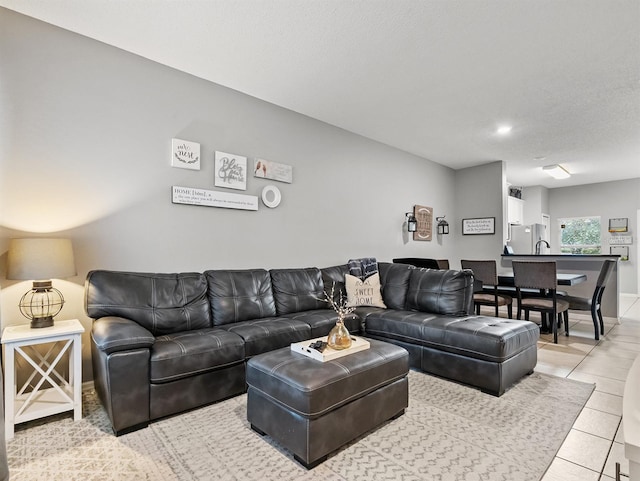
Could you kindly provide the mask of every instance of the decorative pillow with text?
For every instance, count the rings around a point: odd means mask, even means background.
[[[345,283],[347,294],[347,307],[353,307],[368,306],[386,308],[381,295],[381,287],[379,273],[376,273],[363,280],[358,277],[349,274],[345,274]]]

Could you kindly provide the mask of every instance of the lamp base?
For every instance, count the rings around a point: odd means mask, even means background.
[[[31,329],[32,328],[41,328],[50,327],[54,324],[52,315],[47,317],[33,318],[30,324]]]

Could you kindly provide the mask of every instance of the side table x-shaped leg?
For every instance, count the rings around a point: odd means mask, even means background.
[[[20,423],[67,411],[74,410],[74,421],[82,418],[81,387],[81,335],[84,329],[77,320],[56,322],[51,328],[31,329],[27,326],[11,326],[5,329],[1,340],[5,347],[5,434],[7,441],[14,437],[14,426]],[[16,353],[29,364],[32,370],[24,384],[17,390],[16,365]],[[64,358],[68,358],[68,380],[61,374],[60,363]],[[48,343],[52,344],[43,355],[37,346]]]

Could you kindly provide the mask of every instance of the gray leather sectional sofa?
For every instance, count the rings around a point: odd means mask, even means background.
[[[150,421],[224,399],[246,392],[245,363],[253,356],[301,341],[326,335],[335,324],[338,315],[322,300],[333,284],[343,290],[347,264],[328,268],[220,270],[176,274],[92,271],[88,274],[85,289],[85,306],[87,314],[94,319],[91,340],[95,388],[110,418],[114,432],[118,435],[147,426]],[[360,307],[345,322],[350,332],[396,344],[408,350],[412,367],[480,388],[499,396],[512,384],[536,366],[538,327],[531,322],[472,315],[473,277],[471,271],[420,269],[401,264],[379,263],[382,296],[387,308]]]

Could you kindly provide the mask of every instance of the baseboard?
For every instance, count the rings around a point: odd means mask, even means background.
[[[83,382],[82,385],[82,392],[93,391],[95,387],[93,379],[92,381]]]
[[[625,293],[619,293],[620,297],[631,298],[637,299],[640,298],[640,296],[639,294]]]

